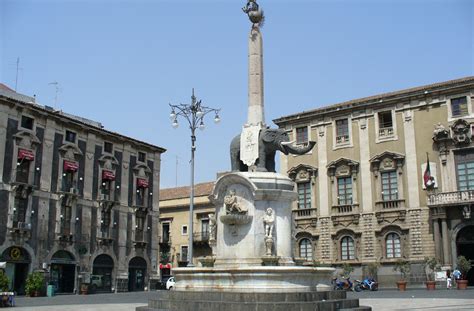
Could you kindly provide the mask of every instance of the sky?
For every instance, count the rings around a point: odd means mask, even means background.
[[[205,120],[206,130],[197,132],[195,170],[195,182],[215,181],[216,173],[230,170],[229,143],[239,133],[247,117],[247,48],[250,23],[241,8],[246,4],[244,0],[0,0],[0,81],[23,94],[36,97],[39,103],[100,122],[108,129],[168,149],[162,156],[161,173],[161,188],[190,185],[191,132],[184,119],[179,119],[180,127],[172,129],[169,104],[190,104],[192,87],[204,106],[221,109],[221,124],[214,124],[212,114]],[[264,49],[265,123],[274,127],[272,119],[352,99],[474,75],[474,1],[466,0],[257,0],[267,17],[262,29]],[[52,82],[58,82],[58,96],[55,102],[56,87]]]

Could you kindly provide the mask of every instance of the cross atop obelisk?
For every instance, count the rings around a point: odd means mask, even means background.
[[[264,18],[263,12],[255,0],[248,0],[247,5],[242,9],[248,16],[252,24],[249,36],[248,63],[248,117],[246,126],[265,126],[264,109],[264,94],[263,71],[263,51],[262,36],[260,32],[260,26],[262,25]]]

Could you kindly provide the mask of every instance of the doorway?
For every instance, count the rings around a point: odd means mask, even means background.
[[[474,225],[470,225],[461,229],[457,235],[456,240],[457,252],[458,256],[463,256],[471,262],[471,265],[474,264]],[[472,267],[467,275],[468,283],[469,286],[474,286],[474,270]]]
[[[99,292],[112,292],[112,274],[114,266],[113,259],[107,255],[103,254],[96,257],[93,263],[93,273],[91,276],[91,281],[90,286],[92,293]]]
[[[21,247],[13,246],[8,248],[4,251],[0,257],[0,261],[7,262],[5,272],[9,280],[9,288],[13,291],[20,295],[25,295],[25,286],[26,280],[28,276],[31,260],[29,255],[27,251]]]
[[[75,257],[69,252],[64,250],[60,250],[55,253],[52,257],[51,262],[51,278],[50,282],[55,286],[55,292],[60,293],[73,293],[75,286],[75,269],[76,271]]]
[[[146,274],[147,270],[147,263],[143,258],[139,257],[135,257],[130,260],[129,265],[129,280],[128,291],[143,291],[145,287]]]

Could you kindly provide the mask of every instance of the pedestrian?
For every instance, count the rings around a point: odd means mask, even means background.
[[[451,271],[448,269],[446,272],[446,283],[447,289],[451,289],[452,285]]]

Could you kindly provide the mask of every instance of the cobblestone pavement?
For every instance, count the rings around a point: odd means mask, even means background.
[[[465,291],[438,289],[435,291],[427,291],[424,289],[414,289],[403,292],[399,292],[395,290],[382,290],[375,292],[348,293],[348,298],[359,298],[361,305],[371,306],[374,311],[403,311],[408,310],[419,311],[430,310],[437,311],[460,310],[464,311],[469,310],[474,311],[474,288]],[[16,306],[13,310],[20,311],[24,310],[51,311],[67,310],[76,311],[87,311],[91,310],[104,311],[134,311],[137,306],[147,305],[148,299],[159,297],[161,291],[154,292],[140,292],[115,294],[77,295],[60,295],[53,297],[41,297],[37,298],[19,297],[16,301]]]

